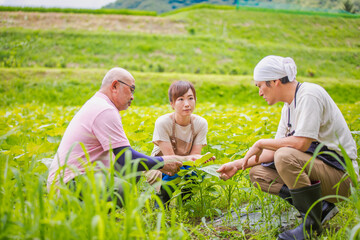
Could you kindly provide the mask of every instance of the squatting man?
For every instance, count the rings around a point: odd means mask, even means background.
[[[218,170],[221,179],[226,180],[232,177],[237,171],[252,167],[249,173],[251,182],[256,186],[260,186],[262,191],[279,196],[286,200],[298,210],[303,218],[302,224],[294,229],[285,231],[279,235],[277,239],[305,239],[315,234],[322,234],[322,224],[333,217],[338,211],[334,203],[340,200],[339,198],[328,198],[324,201],[320,201],[310,210],[311,205],[323,196],[334,195],[349,196],[351,181],[344,168],[345,162],[339,146],[344,148],[358,174],[357,155],[357,150],[355,142],[341,112],[327,92],[321,86],[311,83],[301,83],[296,80],[297,67],[292,58],[276,56],[267,56],[258,63],[254,70],[254,78],[255,84],[259,89],[259,94],[270,105],[280,102],[284,103],[281,113],[281,117],[275,139],[261,139],[254,143],[242,159],[224,164]],[[311,172],[309,163],[303,172],[302,169],[312,156],[318,146],[324,151],[333,153],[317,155],[313,162]],[[304,221],[304,216],[309,209],[309,213]],[[338,189],[335,185],[341,182]]]

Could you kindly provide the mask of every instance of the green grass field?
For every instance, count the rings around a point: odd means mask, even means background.
[[[158,14],[156,12],[150,11],[135,10],[125,9],[85,9],[63,8],[53,8],[31,7],[16,7],[4,6],[0,6],[0,11],[10,11],[39,12],[51,12],[55,13],[59,12],[64,13],[71,13],[92,14],[111,14],[132,15],[153,16],[155,16]]]
[[[127,23],[118,31],[114,28],[121,23],[115,16],[110,23],[106,21],[108,15],[87,15],[99,24],[95,29],[89,29],[81,16],[61,13],[58,22],[39,13],[35,13],[36,21],[50,21],[41,28],[26,21],[35,16],[20,12],[0,14],[0,91],[1,95],[0,144],[0,239],[236,239],[275,239],[282,228],[272,220],[279,219],[282,213],[291,210],[291,206],[277,197],[263,194],[249,183],[247,171],[238,174],[232,181],[224,182],[208,175],[194,190],[194,198],[182,205],[174,198],[171,210],[153,209],[154,201],[158,200],[144,179],[130,188],[125,208],[115,209],[114,202],[106,202],[107,191],[94,178],[87,179],[91,187],[81,203],[77,195],[62,187],[60,197],[54,192],[46,192],[47,168],[43,162],[54,156],[67,125],[77,111],[99,88],[103,76],[111,67],[118,66],[128,69],[136,79],[135,100],[129,109],[121,113],[125,131],[133,148],[150,155],[153,145],[151,141],[154,124],[157,117],[170,111],[167,98],[167,88],[174,80],[187,80],[193,82],[197,90],[198,101],[195,113],[204,117],[209,123],[208,144],[204,151],[215,153],[217,165],[238,158],[258,139],[274,137],[280,115],[281,103],[270,107],[260,98],[252,80],[252,71],[256,63],[265,55],[274,54],[294,57],[298,65],[298,80],[317,83],[326,89],[341,109],[359,148],[360,144],[360,90],[359,39],[360,19],[246,10],[191,9],[162,17],[128,16],[120,21]],[[340,212],[326,227],[321,239],[357,239],[360,218],[359,191],[358,186],[349,200],[338,204]],[[208,223],[225,212],[238,211],[245,206],[249,214],[257,211],[261,213],[262,220],[256,227],[247,222],[233,226],[231,218],[220,227]],[[79,19],[73,27],[64,27],[70,16]],[[177,30],[169,33],[167,29],[175,26]],[[154,32],[148,32],[149,26],[154,26]]]
[[[64,68],[110,68],[116,65],[135,71],[148,72],[170,72],[216,74],[251,75],[254,66],[261,57],[272,54],[293,56],[299,67],[299,76],[348,78],[359,79],[359,48],[360,44],[358,39],[360,23],[359,18],[326,17],[319,16],[271,12],[200,9],[185,11],[165,17],[139,17],[127,16],[131,21],[122,28],[114,30],[108,26],[120,24],[114,20],[113,24],[107,22],[108,15],[89,15],[89,19],[95,18],[98,24],[90,30],[83,23],[91,20],[81,19],[71,27],[61,22],[55,24],[50,16],[41,21],[51,21],[41,28],[30,25],[28,12],[19,16],[13,13],[6,15],[0,24],[0,67],[41,67]],[[63,13],[63,21],[76,21],[73,19],[67,20]],[[169,35],[168,30],[175,28]],[[157,24],[157,19],[164,21]],[[154,31],[147,31],[150,27]]]

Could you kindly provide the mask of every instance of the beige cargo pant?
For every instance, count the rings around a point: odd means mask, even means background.
[[[349,177],[345,178],[338,187],[336,186],[344,176],[345,172],[334,168],[326,164],[322,161],[316,158],[310,172],[310,164],[308,164],[304,171],[301,173],[302,168],[312,156],[312,155],[300,151],[293,148],[285,147],[279,149],[275,152],[274,159],[276,170],[265,166],[259,165],[252,167],[249,174],[251,182],[252,182],[256,188],[259,185],[262,191],[267,192],[271,194],[278,195],[282,186],[286,184],[289,189],[295,189],[310,186],[312,181],[321,181],[321,190],[322,196],[337,195],[348,197],[350,193],[350,189],[351,181]],[[330,198],[325,200],[333,203],[342,200],[335,198]],[[299,174],[299,178],[296,182],[296,180]]]

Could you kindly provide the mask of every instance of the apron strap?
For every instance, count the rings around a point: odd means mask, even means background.
[[[170,142],[173,148],[174,152],[177,150],[176,142],[175,133],[175,129],[176,125],[175,120],[175,114],[174,112],[171,116],[172,120],[172,135],[170,137]]]
[[[172,120],[172,135],[170,137],[170,142],[173,148],[174,152],[177,150],[177,143],[175,135],[175,129],[176,125],[175,118],[175,114],[174,112],[171,116]],[[191,138],[191,142],[190,143],[192,147],[195,138],[195,132],[193,122],[194,117],[192,115],[190,118],[191,131],[192,135]],[[189,153],[190,153],[192,148],[191,146]]]
[[[192,115],[190,118],[191,129],[192,133],[191,142],[192,146],[195,138],[195,132],[193,122],[194,118]]]

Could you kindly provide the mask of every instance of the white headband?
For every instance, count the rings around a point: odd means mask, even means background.
[[[289,57],[284,58],[284,57],[270,55],[262,59],[256,66],[254,70],[254,80],[257,81],[268,81],[280,79],[286,76],[288,76],[289,81],[291,82],[295,80],[297,72],[297,68],[295,63],[293,59]]]

